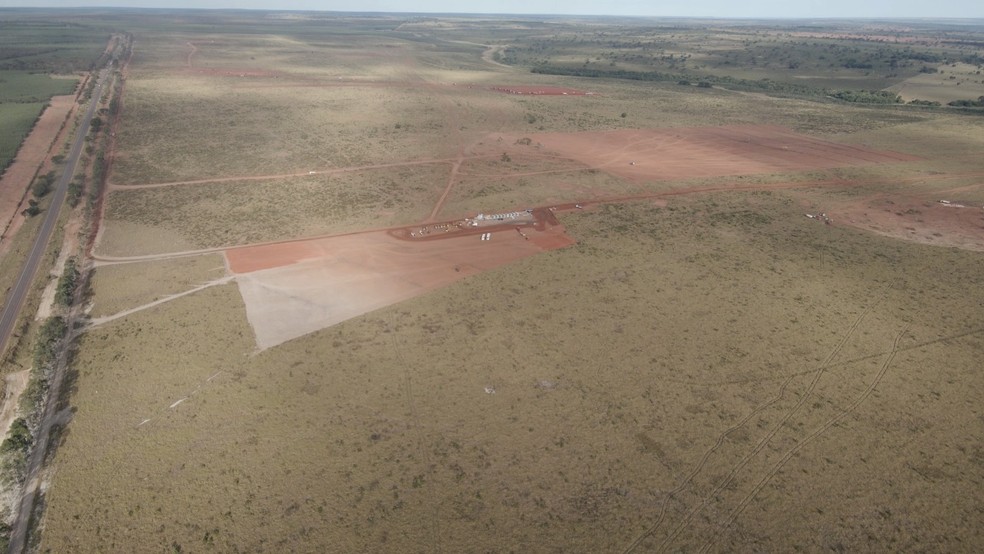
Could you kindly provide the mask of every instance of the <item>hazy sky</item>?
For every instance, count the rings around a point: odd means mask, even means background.
[[[848,17],[852,18],[865,17],[892,18],[911,17],[946,18],[984,18],[984,0],[950,0],[940,3],[924,0],[639,0],[604,1],[600,0],[395,0],[95,0],[0,0],[0,7],[67,7],[90,6],[228,8],[291,10],[419,12],[621,15],[725,17]]]

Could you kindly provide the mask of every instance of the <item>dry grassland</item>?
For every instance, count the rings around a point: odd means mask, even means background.
[[[95,318],[111,315],[156,301],[166,296],[183,292],[207,282],[222,277],[225,273],[225,263],[222,255],[204,255],[163,261],[141,262],[99,266],[92,274],[90,287],[93,304],[88,314]]]
[[[907,102],[915,99],[940,102],[944,104],[954,100],[975,100],[984,94],[984,78],[978,66],[962,63],[955,63],[951,65],[946,64],[941,66],[938,73],[920,73],[886,89],[897,93]]]
[[[972,522],[981,508],[979,496],[962,494],[981,480],[981,426],[973,410],[984,386],[977,368],[984,332],[984,266],[976,253],[918,246],[803,219],[799,202],[784,193],[742,193],[677,199],[662,210],[643,203],[605,207],[563,218],[579,245],[526,260],[252,356],[250,330],[234,286],[216,287],[91,331],[85,336],[78,360],[77,414],[58,453],[59,480],[49,494],[43,548],[154,549],[280,550],[395,551],[621,551],[639,537],[639,551],[694,549],[708,543],[713,550],[764,549],[960,550],[983,539]]]
[[[241,181],[121,190],[110,193],[106,206],[106,223],[99,251],[106,255],[137,255],[176,251],[173,239],[156,243],[140,243],[134,239],[134,233],[152,236],[159,231],[170,237],[179,237],[177,244],[193,249],[226,246],[358,230],[409,223],[424,219],[429,212],[429,202],[438,197],[448,181],[449,164],[433,164],[276,180]],[[133,227],[139,225],[142,232]]]
[[[444,117],[428,98],[429,93],[386,88],[341,87],[269,88],[242,89],[215,83],[217,79],[168,77],[157,80],[133,80],[128,84],[127,109],[119,136],[120,149],[112,178],[115,184],[140,184],[232,176],[273,175],[400,161],[425,157],[445,157],[455,152],[451,146],[442,154]],[[409,114],[414,114],[412,131],[394,127]]]
[[[559,216],[577,245],[530,258],[259,352],[236,285],[214,286],[85,331],[73,364],[72,423],[61,433],[42,526],[40,551],[391,552],[864,551],[968,551],[983,543],[984,430],[979,405],[984,393],[984,262],[979,253],[910,243],[805,218],[804,213],[906,193],[927,201],[957,186],[980,199],[980,177],[946,172],[979,174],[984,136],[976,118],[908,107],[864,107],[664,84],[568,79],[480,65],[481,48],[352,29],[353,36],[159,33],[138,34],[112,178],[115,185],[302,173],[294,177],[115,190],[109,194],[99,253],[120,256],[186,250],[399,224],[426,218],[450,178],[450,160],[462,161],[441,217],[686,187],[843,181],[840,187],[686,195],[644,202],[595,206]],[[743,124],[780,125],[817,138],[923,156],[925,161],[796,173],[630,183],[515,143],[515,138],[546,132]],[[216,277],[218,262],[211,256],[96,268],[94,316],[134,308]],[[535,84],[590,90],[598,96],[524,97],[491,92],[487,85]],[[307,171],[417,160],[440,163],[322,175]]]

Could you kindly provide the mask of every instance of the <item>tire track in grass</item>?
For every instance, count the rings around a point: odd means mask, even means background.
[[[814,372],[814,377],[795,406],[789,411],[769,433],[758,442],[752,450],[740,459],[736,465],[732,467],[725,479],[708,494],[699,505],[686,514],[684,518],[659,545],[657,552],[663,552],[685,527],[695,515],[703,511],[715,496],[735,479],[740,471],[770,442],[778,432],[800,409],[812,393],[826,369],[850,339],[866,316],[879,303],[877,302],[862,311],[844,335]],[[643,542],[658,530],[664,518],[666,505],[664,501],[658,521],[637,537],[622,553],[627,554],[636,550]],[[757,413],[780,399],[794,376],[789,377],[784,382],[778,397],[753,411]],[[723,437],[734,429],[729,429],[712,448],[716,450],[723,441]],[[698,472],[692,472],[688,479],[692,479]],[[702,458],[700,469],[707,460]]]
[[[856,409],[871,395],[882,380],[898,351],[901,340],[908,330],[907,324],[895,338],[893,346],[872,382],[868,386],[853,402],[785,453],[775,465],[763,476],[750,493],[743,498],[722,525],[719,531],[712,534],[712,539],[701,548],[699,552],[708,552],[741,514],[764,487],[800,449],[819,437]]]
[[[648,529],[623,551],[626,554],[633,551],[649,536],[658,529],[664,519],[669,501],[686,488],[697,474],[701,472],[712,454],[716,452],[723,444],[726,438],[733,432],[741,428],[754,417],[783,398],[785,392],[795,375],[791,375],[783,383],[778,394],[774,397],[759,405],[736,424],[722,433],[712,447],[706,451],[697,464],[679,485],[664,496],[657,519]]]

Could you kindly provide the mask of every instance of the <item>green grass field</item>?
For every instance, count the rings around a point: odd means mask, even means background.
[[[0,137],[0,168],[5,169],[13,159],[23,139],[27,136],[45,105],[38,103],[0,103],[0,129],[2,133]]]
[[[105,18],[97,14],[78,13],[70,14],[41,10],[20,10],[0,10],[0,70],[17,70],[34,72],[67,74],[91,69],[105,47],[110,34],[110,28],[105,23]]]
[[[78,78],[53,78],[49,75],[22,71],[0,71],[0,103],[33,103],[46,102],[51,96],[71,94],[74,90],[78,82]]]

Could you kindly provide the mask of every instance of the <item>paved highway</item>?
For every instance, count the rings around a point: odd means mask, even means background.
[[[22,307],[56,224],[60,210],[66,196],[68,185],[74,174],[93,117],[107,79],[108,70],[104,69],[100,73],[90,104],[77,131],[62,175],[58,182],[41,228],[16,284],[11,290],[6,304],[0,317],[0,353],[4,348]],[[46,453],[52,415],[57,403],[58,392],[63,371],[56,371],[50,384],[48,401],[44,407],[41,424],[29,458],[25,484],[14,521],[7,552],[20,554],[24,550],[25,540],[39,480],[38,474]]]
[[[75,138],[63,172],[56,186],[50,205],[46,211],[40,232],[36,238],[28,257],[15,284],[10,290],[7,301],[0,316],[0,355],[3,352],[27,295],[55,227],[61,207],[67,194],[68,185],[72,179],[84,145],[84,141],[97,106],[106,78],[106,69],[100,73],[98,83],[93,93],[93,98]]]

